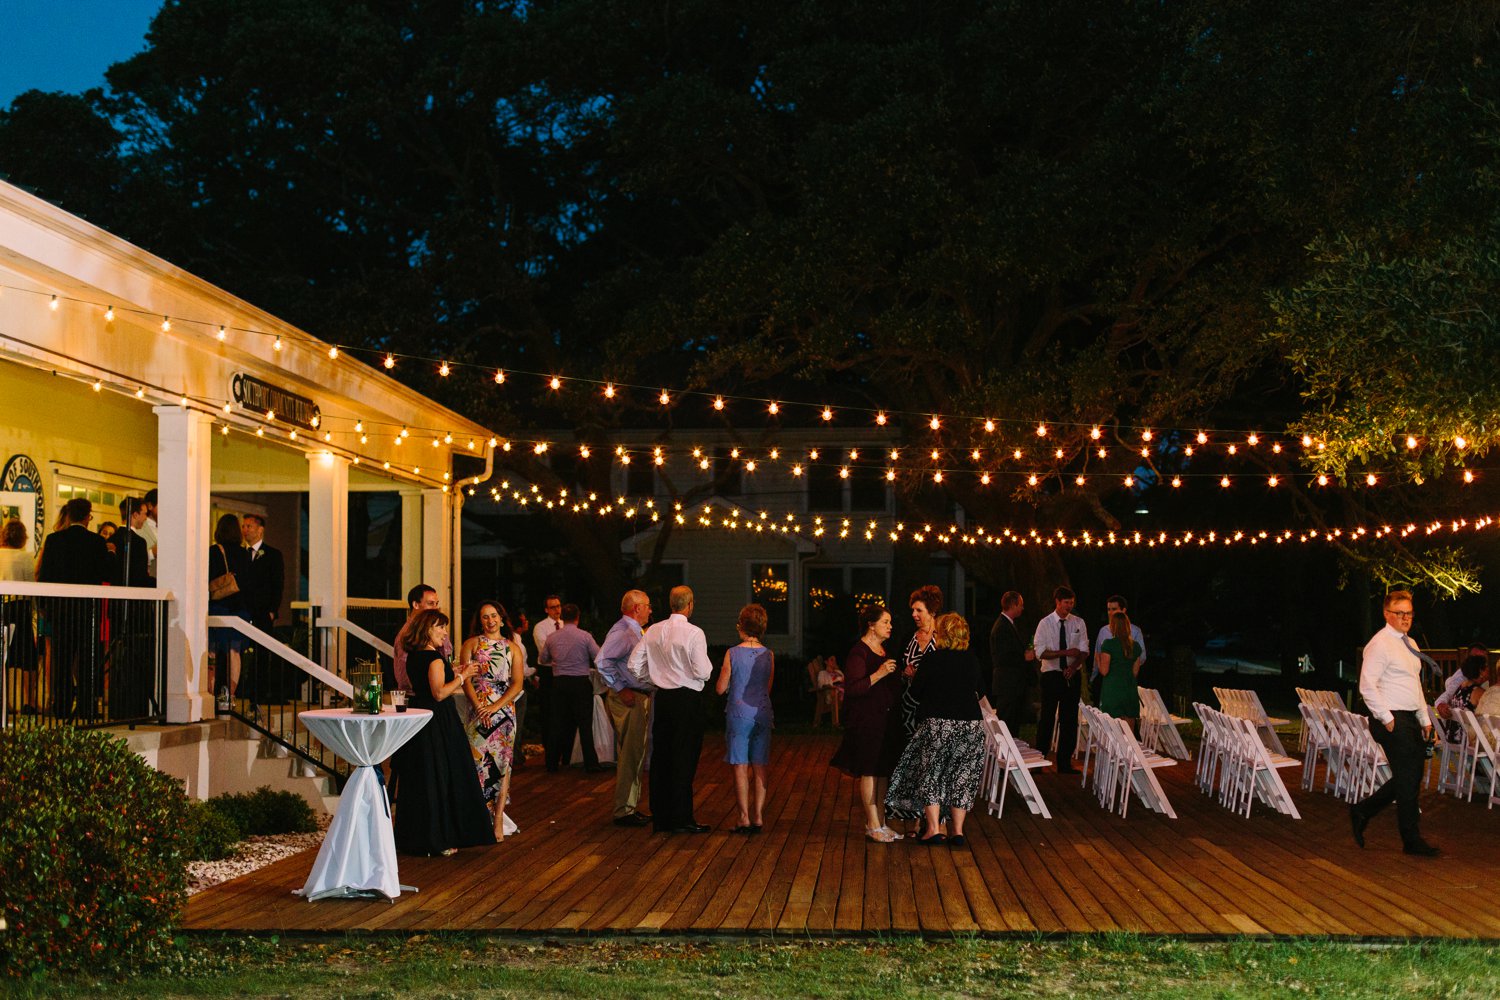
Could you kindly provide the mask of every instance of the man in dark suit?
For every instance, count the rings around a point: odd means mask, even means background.
[[[992,668],[991,695],[993,707],[998,717],[1005,722],[1013,735],[1017,735],[1026,714],[1026,697],[1031,684],[1035,654],[1026,636],[1019,627],[1018,620],[1024,608],[1024,601],[1020,592],[1010,591],[1001,596],[1002,612],[992,627],[990,637]]]
[[[265,518],[257,513],[246,513],[241,518],[242,539],[249,556],[248,569],[240,583],[251,624],[271,634],[280,610],[284,587],[284,562],[281,551],[264,543]],[[287,678],[273,676],[289,671],[288,667],[258,650],[252,652],[248,647],[242,654],[242,665],[249,670],[249,690],[257,704],[279,701]]]
[[[284,561],[281,551],[264,543],[265,521],[260,514],[248,513],[241,517],[242,540],[250,555],[249,572],[242,586],[250,612],[250,623],[269,633],[273,629],[280,610],[284,588]]]
[[[101,600],[94,598],[50,598],[45,602],[54,645],[52,709],[59,716],[75,715],[88,721],[95,718],[99,675]],[[46,537],[37,576],[40,582],[102,586],[114,577],[113,560],[105,540],[88,529],[93,516],[91,502],[85,498],[73,498],[64,505],[63,516],[68,526]]]
[[[111,721],[141,718],[149,714],[154,695],[153,658],[156,625],[155,606],[145,601],[111,600],[111,629],[107,652],[108,700]],[[121,524],[111,540],[115,547],[116,569],[114,583],[124,587],[155,587],[156,581],[150,574],[150,544],[141,532],[147,518],[147,506],[142,498],[128,497],[120,503]]]

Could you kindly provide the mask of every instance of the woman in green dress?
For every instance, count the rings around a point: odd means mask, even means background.
[[[1097,666],[1102,679],[1099,709],[1110,716],[1129,720],[1133,728],[1140,712],[1137,676],[1143,660],[1141,647],[1132,640],[1130,620],[1123,611],[1111,613],[1109,620],[1110,637],[1103,642],[1097,654]]]

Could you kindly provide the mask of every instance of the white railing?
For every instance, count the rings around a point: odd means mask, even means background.
[[[349,698],[353,697],[353,689],[349,682],[320,666],[313,661],[252,624],[236,616],[208,615],[207,620],[208,627],[232,629],[249,638],[260,647],[296,667],[311,678]]]

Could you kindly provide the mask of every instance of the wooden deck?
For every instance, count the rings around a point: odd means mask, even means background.
[[[1158,772],[1180,819],[1166,820],[1133,803],[1127,819],[1105,814],[1075,778],[1040,772],[1038,782],[1056,819],[1032,818],[1012,795],[1003,819],[977,814],[968,825],[969,846],[959,849],[865,842],[853,782],[827,767],[836,738],[806,735],[773,740],[773,781],[764,834],[749,838],[728,833],[736,821],[731,770],[722,761],[722,741],[710,736],[697,777],[697,818],[716,827],[710,835],[670,836],[610,824],[613,775],[547,774],[537,766],[516,772],[511,813],[522,831],[499,846],[464,851],[452,858],[402,858],[402,881],[421,888],[395,902],[304,901],[290,893],[304,882],[314,855],[301,854],[193,896],[185,919],[188,929],[252,931],[358,931],[479,930],[535,934],[805,934],[844,936],[898,932],[1008,934],[1119,931],[1190,936],[1257,935],[1500,938],[1500,855],[1494,848],[1500,813],[1434,793],[1424,796],[1424,833],[1446,851],[1440,860],[1408,858],[1399,851],[1393,809],[1372,823],[1363,852],[1350,839],[1345,807],[1330,795],[1291,790],[1304,819],[1296,822],[1258,806],[1249,820],[1230,814],[1195,790],[1190,763]]]

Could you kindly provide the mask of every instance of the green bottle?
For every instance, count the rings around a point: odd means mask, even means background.
[[[379,673],[374,673],[370,677],[363,692],[364,710],[367,714],[380,714],[382,708],[383,692],[383,686]]]

